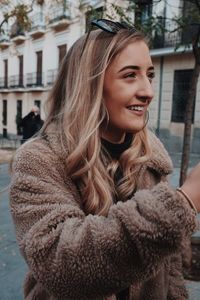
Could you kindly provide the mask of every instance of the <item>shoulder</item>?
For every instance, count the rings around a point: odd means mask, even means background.
[[[150,167],[156,170],[160,173],[168,174],[172,172],[173,168],[172,160],[171,159],[165,147],[161,141],[152,131],[148,130],[148,138],[152,153],[151,152],[151,157],[148,163]]]
[[[152,148],[152,149],[159,148],[159,150],[163,152],[167,155],[168,155],[168,153],[163,143],[162,142],[156,135],[153,131],[149,130],[148,131],[148,139]]]
[[[39,158],[44,156],[44,154],[50,155],[52,151],[46,142],[43,138],[35,138],[28,141],[22,145],[18,148],[15,155],[15,159],[20,159],[25,158],[23,159],[28,159],[29,155],[34,155],[34,156]]]
[[[34,114],[35,113],[31,112],[29,113],[25,116],[24,116],[23,120],[27,120],[31,119],[34,115]]]
[[[29,141],[24,144],[17,150],[13,159],[12,168],[12,170],[21,172],[25,171],[25,172],[37,170],[49,170],[55,167],[58,168],[63,168],[64,165],[60,155],[53,150],[50,143],[45,139],[41,137],[39,137]]]
[[[73,189],[75,195],[75,188],[67,171],[67,166],[65,162],[65,156],[61,157],[59,152],[57,152],[52,148],[50,143],[45,139],[41,138],[37,138],[23,144],[17,151],[13,159],[11,167],[11,175],[10,196],[15,197],[16,192],[18,196],[19,189],[25,195],[26,193],[33,194],[33,195],[38,194],[42,195],[45,193],[50,194],[57,193],[58,197],[62,192],[67,193]]]

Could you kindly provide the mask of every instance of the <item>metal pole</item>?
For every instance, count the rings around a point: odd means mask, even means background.
[[[160,75],[159,86],[159,90],[158,107],[158,111],[157,124],[156,133],[159,137],[160,135],[160,128],[161,114],[162,98],[163,81],[163,72],[164,58],[165,57],[161,56],[160,61]]]

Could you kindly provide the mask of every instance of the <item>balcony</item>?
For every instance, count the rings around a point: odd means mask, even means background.
[[[4,31],[4,33],[0,34],[0,48],[4,50],[5,49],[9,47],[11,43],[10,41],[10,37],[9,36],[8,31]]]
[[[0,80],[0,90],[4,89],[8,89],[8,78],[6,77],[1,77]]]
[[[31,18],[31,27],[29,33],[30,36],[34,39],[40,38],[40,37],[44,35],[45,31],[45,23],[44,18],[42,10],[40,13],[34,14]]]
[[[55,30],[55,31],[59,31],[64,30],[68,27],[71,22],[71,18],[69,8],[69,4],[66,3],[66,0],[61,4],[57,4],[55,8],[51,11],[49,19],[49,26]]]
[[[11,26],[10,37],[12,41],[13,42],[17,44],[20,44],[24,42],[26,38],[25,36],[25,32],[24,28],[23,28],[16,22]]]
[[[57,76],[58,70],[56,69],[51,69],[53,70],[48,70],[47,73],[47,85],[50,86],[54,83]]]
[[[39,73],[35,72],[33,73],[27,73],[26,76],[26,87],[30,88],[35,87],[42,87],[44,86],[43,79],[43,73]]]
[[[198,26],[191,26],[186,29],[188,30],[182,30],[174,31],[174,28],[177,26],[171,22],[166,24],[165,29],[166,27],[166,32],[158,33],[156,31],[152,42],[152,48],[154,49],[167,48],[171,47],[176,48],[179,46],[188,45],[190,45],[194,36],[197,32],[198,28]]]
[[[0,77],[0,92],[9,92],[9,90],[15,90],[15,92],[30,90],[34,90],[37,91],[42,89],[40,88],[44,89],[44,73],[40,73],[34,72],[32,73],[28,73],[24,76],[18,75],[14,75],[7,77]],[[58,71],[57,69],[51,69],[53,70],[48,70],[46,74],[46,88],[52,86],[56,79]]]
[[[13,89],[24,88],[24,76],[20,75],[12,75],[14,76],[10,76],[9,79],[9,88]]]

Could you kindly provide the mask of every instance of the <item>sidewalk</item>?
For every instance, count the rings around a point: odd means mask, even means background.
[[[4,149],[0,149],[0,164],[9,162],[11,159],[15,151],[15,150],[10,149],[8,150]]]

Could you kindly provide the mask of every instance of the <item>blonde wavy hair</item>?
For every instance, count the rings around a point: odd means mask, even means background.
[[[57,125],[59,136],[67,141],[67,159],[66,163],[69,175],[77,185],[82,197],[84,210],[86,214],[96,214],[106,216],[115,196],[123,201],[132,195],[137,186],[137,172],[141,165],[149,158],[151,150],[148,143],[146,127],[135,135],[130,147],[121,156],[119,160],[114,161],[103,151],[101,141],[101,128],[102,124],[107,118],[107,114],[103,99],[104,74],[108,66],[116,56],[130,43],[139,40],[145,40],[143,35],[139,32],[133,32],[125,29],[121,30],[115,35],[107,33],[98,29],[91,32],[82,55],[81,55],[86,37],[85,35],[75,42],[68,52],[62,64],[56,81],[48,100],[48,117],[43,128],[44,134],[49,124],[53,122]],[[115,187],[114,176],[119,166],[123,173],[123,177]],[[64,142],[61,146],[65,149]]]

